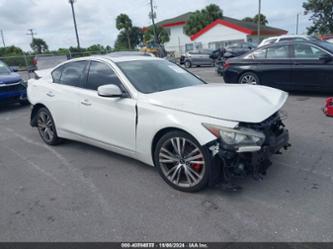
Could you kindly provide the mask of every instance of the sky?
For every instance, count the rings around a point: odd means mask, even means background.
[[[0,0],[0,28],[4,33],[6,46],[13,45],[18,46],[26,50],[30,50],[31,37],[27,35],[28,29],[33,28],[36,33],[36,37],[44,39],[49,46],[49,50],[55,50],[61,47],[66,48],[72,46],[76,46],[76,42],[70,5],[67,0]],[[132,20],[134,25],[142,27],[147,26],[151,24],[148,15],[150,9],[149,0],[77,0],[75,4],[76,15],[80,39],[81,47],[87,47],[93,44],[109,45],[113,46],[119,32],[115,26],[115,18],[121,13],[126,13]],[[214,3],[220,6],[225,16],[241,19],[247,16],[254,16],[258,10],[258,0],[154,0],[155,10],[157,14],[157,21],[174,17],[181,14],[203,8],[209,4]],[[300,17],[300,32],[306,32],[306,27],[310,25],[309,16],[304,16],[303,12],[302,3],[306,0],[262,0],[262,13],[266,15],[270,26],[281,28],[289,31],[289,35],[295,33],[297,13],[302,13]]]

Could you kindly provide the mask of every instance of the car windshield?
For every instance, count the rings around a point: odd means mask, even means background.
[[[0,61],[0,74],[9,74],[11,72],[9,68],[8,69],[7,65]]]
[[[137,60],[133,61],[119,62],[117,64],[122,71],[131,82],[136,89],[141,92],[146,94],[181,88],[192,86],[205,84],[205,82],[196,77],[177,65],[167,61],[163,60]]]

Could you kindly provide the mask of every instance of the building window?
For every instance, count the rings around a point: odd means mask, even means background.
[[[185,44],[185,52],[193,51],[194,49],[194,44],[190,43],[192,44]]]

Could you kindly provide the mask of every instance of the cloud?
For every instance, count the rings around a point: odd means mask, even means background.
[[[76,40],[74,30],[71,10],[68,0],[0,0],[0,28],[4,30],[7,44],[19,46],[26,50],[30,49],[29,46],[32,38],[26,35],[28,28],[33,28],[37,33],[37,37],[45,39],[51,49],[57,49],[60,47],[76,46]],[[115,17],[121,13],[128,14],[136,26],[146,26],[151,24],[148,15],[150,8],[148,0],[78,0],[75,4],[75,8],[81,44],[85,47],[98,43],[113,46],[119,31],[115,27]],[[257,0],[239,0],[235,1],[225,0],[154,0],[156,6],[157,20],[161,20],[179,15],[189,11],[194,11],[202,8],[211,3],[218,4],[223,10],[225,15],[236,18],[242,18],[246,16],[254,16],[257,12]],[[302,10],[302,0],[298,0],[288,1],[288,10],[280,1],[270,0],[265,0],[263,3],[263,13],[266,14],[271,25],[287,29],[293,33],[296,20],[296,14]],[[301,28],[304,30],[309,23],[304,16],[301,19]]]

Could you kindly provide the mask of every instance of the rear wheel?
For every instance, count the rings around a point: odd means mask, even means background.
[[[259,77],[254,73],[250,72],[247,72],[242,75],[241,76],[239,79],[239,83],[242,84],[259,85],[260,83]]]
[[[40,135],[43,141],[47,144],[52,145],[56,145],[62,142],[62,138],[61,140],[57,135],[56,129],[53,118],[52,117],[49,111],[45,108],[40,108],[37,113],[37,127]]]
[[[206,187],[208,182],[209,155],[205,148],[204,148],[191,136],[184,132],[178,131],[174,131],[166,134],[158,141],[154,155],[155,164],[157,167],[161,176],[169,185],[178,190],[186,192],[196,192]]]

